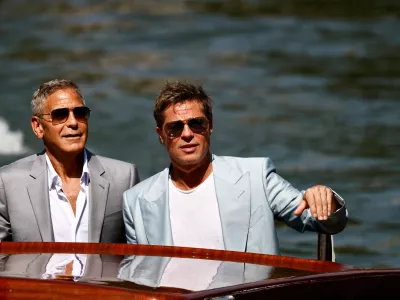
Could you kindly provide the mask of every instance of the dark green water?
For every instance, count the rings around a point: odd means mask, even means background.
[[[213,97],[215,122],[212,144],[213,152],[219,155],[254,156],[268,156],[273,159],[280,173],[301,190],[315,184],[329,185],[347,200],[351,218],[346,230],[335,237],[338,261],[362,267],[400,267],[400,119],[400,10],[398,1],[304,1],[49,1],[0,1],[0,166],[41,149],[41,143],[33,137],[29,123],[31,94],[42,82],[54,78],[69,78],[80,84],[91,110],[89,148],[99,154],[137,163],[143,179],[167,166],[168,157],[157,139],[152,112],[155,97],[166,80],[185,79],[191,82],[203,84]],[[283,254],[316,258],[316,234],[299,234],[283,225],[278,231]]]

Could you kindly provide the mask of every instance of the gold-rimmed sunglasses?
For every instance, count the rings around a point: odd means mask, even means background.
[[[163,127],[165,132],[169,138],[175,138],[180,137],[183,131],[185,124],[187,124],[192,132],[194,133],[201,134],[208,130],[209,125],[209,121],[204,117],[193,117],[195,118],[190,118],[186,120],[179,120],[166,123]]]
[[[90,111],[91,111],[88,107],[84,106],[77,106],[79,107],[69,108],[60,108],[52,110],[50,113],[46,114],[41,114],[37,116],[40,117],[40,118],[45,115],[49,115],[51,119],[49,120],[44,119],[44,120],[52,122],[53,125],[56,125],[64,123],[68,120],[68,118],[71,110],[73,112],[75,119],[79,122],[86,122],[88,119],[90,115]]]

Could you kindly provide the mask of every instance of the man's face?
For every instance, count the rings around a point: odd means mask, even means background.
[[[164,123],[162,128],[157,127],[156,129],[161,141],[165,146],[170,156],[172,163],[179,168],[187,169],[187,167],[195,168],[208,161],[208,157],[210,144],[210,136],[212,131],[211,124],[208,123],[205,115],[202,110],[202,105],[197,101],[193,100],[189,100],[182,103],[172,105],[165,110],[163,114],[164,118]],[[168,126],[179,120],[184,121],[184,126],[182,132],[175,137],[168,136]],[[196,120],[206,120],[205,130],[196,130],[196,128],[191,128],[190,125],[199,125],[190,120],[193,118],[201,118]]]
[[[88,125],[87,120],[82,120],[78,121],[71,109],[77,107],[84,106],[82,99],[73,89],[66,89],[62,90],[58,90],[46,98],[44,106],[43,114],[49,114],[54,110],[60,108],[70,108],[68,119],[64,123],[53,125],[50,115],[43,115],[41,118],[33,116],[31,120],[32,129],[37,137],[43,140],[47,151],[54,153],[60,152],[65,153],[73,153],[77,154],[83,151],[86,143],[88,132]]]

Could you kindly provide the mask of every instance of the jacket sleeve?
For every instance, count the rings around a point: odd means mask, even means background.
[[[129,192],[129,190],[123,193],[123,216],[127,241],[128,244],[137,244],[137,240],[136,235],[134,223],[132,212],[133,207],[131,201],[129,201],[130,197]]]
[[[140,182],[139,173],[138,175],[138,170],[134,164],[131,165],[130,175],[130,179],[129,188],[133,187],[135,185]]]
[[[333,234],[337,233],[343,230],[346,224],[348,214],[344,200],[339,195],[334,192],[335,197],[341,206],[338,210],[330,215],[327,220],[320,221],[312,217],[309,209],[307,209],[299,216],[295,216],[294,212],[302,199],[304,192],[296,189],[288,182],[278,175],[272,161],[267,157],[264,162],[263,171],[263,180],[264,190],[271,209],[276,219],[283,221],[288,225],[300,232],[309,231],[313,231],[322,233]]]
[[[0,241],[3,241],[12,240],[11,225],[10,225],[8,212],[6,195],[4,183],[0,172]]]

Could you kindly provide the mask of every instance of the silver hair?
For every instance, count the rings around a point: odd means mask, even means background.
[[[78,86],[73,82],[68,80],[62,79],[55,79],[44,83],[34,92],[33,97],[31,103],[32,112],[34,116],[38,116],[43,113],[45,102],[48,96],[59,90],[71,89],[75,91],[79,95],[82,101],[85,106],[85,101],[80,91]]]

